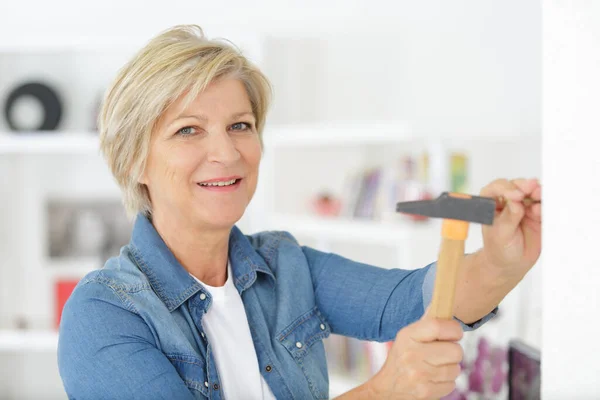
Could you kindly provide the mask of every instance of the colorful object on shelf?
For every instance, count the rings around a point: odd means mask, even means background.
[[[424,156],[421,160],[420,170],[421,172],[421,180],[417,179],[417,164],[413,157],[409,156],[404,157],[402,163],[402,177],[399,183],[398,200],[404,202],[409,201],[428,200],[433,197],[423,182],[426,177],[428,166],[428,162],[426,152]],[[429,220],[428,216],[417,215],[406,215],[409,219],[416,222]]]
[[[58,280],[55,284],[55,327],[58,328],[59,327],[63,309],[65,304],[79,281],[75,279],[66,279],[62,280]]]
[[[519,340],[513,340],[509,343],[508,356],[508,362],[509,366],[508,379],[509,400],[517,400],[526,399],[539,400],[541,397],[541,354],[539,350],[532,347]]]
[[[487,400],[506,399],[508,388],[507,374],[508,364],[506,348],[499,346],[492,346],[487,338],[482,336],[479,339],[476,346],[466,346],[465,351],[465,356],[461,364],[462,370],[461,379],[458,379],[456,389],[450,394],[442,398],[442,400],[475,399],[483,399]]]
[[[409,215],[402,216],[395,212],[395,206],[397,202],[431,199],[433,195],[428,183],[429,169],[428,153],[423,153],[418,157],[408,154],[388,160],[383,160],[381,163],[362,168],[349,175],[342,191],[343,207],[340,213],[347,217],[364,219],[390,221],[397,221],[406,219],[410,221],[426,221],[428,217]]]
[[[339,199],[327,192],[323,192],[314,199],[312,204],[314,212],[319,215],[324,216],[338,216],[340,213],[342,207],[342,203]]]
[[[462,153],[452,153],[450,157],[451,159],[451,178],[450,191],[458,193],[464,193],[468,192],[468,181],[467,176],[468,160],[466,155]]]
[[[376,208],[377,192],[380,187],[380,181],[382,177],[382,172],[380,168],[377,168],[368,170],[364,173],[355,206],[353,216],[357,218],[372,219],[376,218]]]

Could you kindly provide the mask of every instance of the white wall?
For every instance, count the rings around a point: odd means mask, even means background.
[[[600,350],[599,297],[600,275],[598,249],[600,214],[598,203],[600,192],[598,144],[600,92],[600,2],[577,0],[566,1],[547,0],[544,4],[544,57],[543,160],[544,214],[543,346],[542,359],[543,399],[600,399],[600,383],[598,361]]]

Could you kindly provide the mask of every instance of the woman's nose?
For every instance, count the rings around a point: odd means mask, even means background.
[[[209,134],[209,146],[208,157],[209,161],[225,164],[230,164],[239,160],[240,154],[235,145],[236,144],[226,130]]]

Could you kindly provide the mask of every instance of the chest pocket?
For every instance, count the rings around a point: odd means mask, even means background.
[[[327,323],[316,307],[311,310],[300,317],[278,334],[277,339],[288,351],[305,375],[311,390],[315,398],[320,399],[328,399],[329,395],[328,390],[328,382],[327,365],[324,346],[323,339],[329,336],[331,332]]]
[[[175,368],[187,387],[191,389],[196,398],[201,399],[208,398],[208,390],[204,383],[203,378],[207,376],[203,362],[199,358],[183,354],[165,354]]]

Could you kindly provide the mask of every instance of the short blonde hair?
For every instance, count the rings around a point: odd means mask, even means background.
[[[185,101],[190,102],[214,80],[224,77],[234,77],[244,83],[256,121],[256,126],[262,146],[262,134],[271,96],[271,86],[265,75],[243,55],[241,51],[225,40],[208,40],[198,25],[178,25],[157,35],[123,67],[106,93],[98,121],[101,150],[109,165],[111,171],[123,192],[123,202],[130,218],[140,212],[151,215],[151,205],[147,187],[138,181],[145,168],[152,131],[164,111],[176,100],[187,92]]]

